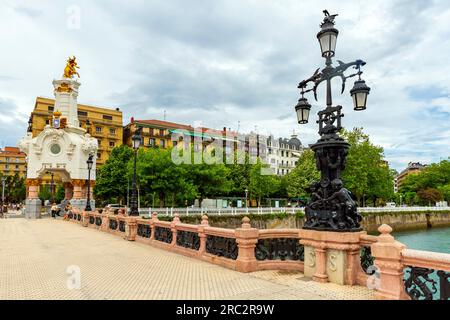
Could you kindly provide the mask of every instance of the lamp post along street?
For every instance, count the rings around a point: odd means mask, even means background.
[[[92,211],[91,205],[90,192],[90,175],[93,164],[93,156],[94,155],[90,154],[87,161],[88,174],[87,189],[87,201],[85,209],[85,211]]]
[[[321,180],[310,185],[311,198],[305,209],[306,220],[304,225],[305,229],[342,232],[349,231],[361,231],[360,222],[362,218],[357,211],[357,206],[350,192],[343,185],[341,174],[345,167],[345,163],[350,145],[340,136],[342,112],[343,107],[339,105],[333,107],[332,98],[331,80],[336,77],[340,77],[342,81],[341,94],[345,91],[346,80],[358,75],[358,79],[350,91],[353,101],[353,106],[355,111],[365,110],[368,96],[370,89],[361,78],[362,72],[360,68],[366,64],[362,59],[347,63],[337,60],[338,65],[334,67],[332,59],[335,55],[336,42],[339,31],[334,27],[336,15],[330,15],[328,11],[324,10],[325,17],[321,25],[321,29],[317,35],[322,55],[325,60],[325,66],[321,71],[319,67],[311,77],[300,82],[298,87],[301,91],[301,96],[295,108],[298,124],[308,124],[311,105],[303,95],[312,91],[317,102],[317,88],[322,82],[326,82],[326,108],[318,112],[319,139],[315,144],[309,145],[315,154],[316,166],[321,174]],[[351,67],[357,71],[347,76],[344,73]]]
[[[133,171],[132,192],[131,201],[130,216],[139,216],[137,188],[137,172],[136,174],[137,167],[136,169],[137,163],[137,153],[142,141],[142,138],[141,133],[142,129],[140,126],[135,132],[132,138],[134,153],[134,164]]]
[[[4,211],[5,194],[5,188],[6,178],[4,175],[2,178],[2,196],[0,212],[3,213]]]
[[[246,209],[248,206],[247,202],[248,196],[248,189],[245,189],[245,205]]]

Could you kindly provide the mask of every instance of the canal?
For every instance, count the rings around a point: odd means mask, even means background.
[[[393,233],[394,237],[400,242],[404,243],[409,249],[423,250],[430,251],[445,253],[450,253],[450,227],[445,227],[441,228],[435,228],[420,230],[397,232]]]

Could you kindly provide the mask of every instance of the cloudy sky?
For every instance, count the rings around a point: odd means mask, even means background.
[[[363,77],[372,89],[366,112],[353,112],[349,93],[353,80],[349,81],[347,90],[341,97],[339,79],[334,82],[334,103],[344,105],[344,127],[362,126],[375,143],[384,147],[386,158],[393,168],[400,170],[410,161],[435,162],[450,156],[450,66],[448,57],[450,50],[450,5],[448,1],[395,0],[383,1],[230,0],[68,1],[2,1],[0,5],[0,146],[13,145],[25,134],[28,117],[33,108],[36,96],[52,97],[52,80],[61,76],[67,56],[76,55],[80,66],[81,84],[79,102],[122,109],[126,124],[131,116],[141,119],[162,119],[165,109],[168,121],[203,125],[215,128],[229,127],[243,132],[257,129],[258,133],[289,137],[295,129],[304,145],[312,143],[317,139],[317,124],[313,121],[300,127],[296,122],[294,107],[298,98],[297,84],[324,64],[316,37],[324,8],[338,14],[336,27],[340,30],[337,47],[337,58],[346,62],[359,58],[367,61]],[[323,88],[312,108],[317,111],[324,103]]]

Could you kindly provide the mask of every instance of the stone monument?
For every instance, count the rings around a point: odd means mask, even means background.
[[[40,218],[41,202],[38,196],[43,176],[49,172],[60,176],[65,188],[65,201],[70,200],[73,207],[84,209],[87,203],[88,168],[86,162],[91,153],[96,159],[98,144],[97,139],[93,138],[86,129],[79,127],[77,104],[78,91],[80,84],[73,76],[78,75],[76,57],[68,59],[62,79],[53,81],[55,100],[54,112],[51,117],[51,123],[45,126],[44,130],[34,138],[30,129],[25,137],[21,139],[18,145],[21,150],[27,154],[27,194],[25,216],[29,218]],[[95,160],[90,175],[91,179],[90,184],[91,190],[95,183]],[[91,207],[95,208],[94,200],[91,200]]]

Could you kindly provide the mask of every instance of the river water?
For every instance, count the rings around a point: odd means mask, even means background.
[[[450,253],[450,227],[444,227],[442,228],[434,228],[423,230],[419,230],[399,232],[394,232],[393,234],[397,241],[404,243],[409,249],[423,250],[445,253]]]

